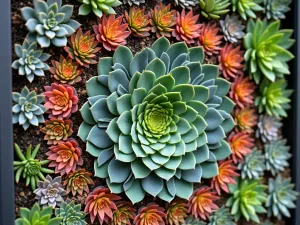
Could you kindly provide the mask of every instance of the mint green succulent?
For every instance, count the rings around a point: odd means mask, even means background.
[[[231,84],[218,76],[218,66],[212,65],[202,65],[204,57],[203,49],[199,47],[188,48],[186,44],[182,42],[171,44],[164,36],[155,42],[151,48],[145,48],[134,56],[127,47],[121,46],[117,49],[112,58],[101,58],[98,65],[98,72],[99,76],[91,78],[87,83],[88,100],[80,110],[84,120],[79,129],[78,135],[86,144],[87,151],[96,158],[94,166],[95,176],[106,179],[107,184],[113,193],[125,193],[133,203],[141,201],[147,193],[169,202],[177,196],[181,198],[188,199],[193,193],[193,183],[199,183],[202,178],[212,178],[218,174],[218,161],[227,158],[231,153],[230,147],[224,139],[226,135],[235,125],[230,114],[235,104],[226,96]]]
[[[295,202],[299,193],[294,190],[295,185],[291,183],[291,178],[284,179],[279,175],[274,179],[270,178],[269,181],[269,194],[267,198],[266,205],[268,212],[268,217],[272,216],[277,217],[280,221],[282,218],[282,216],[290,217],[291,216],[289,210],[289,209],[293,209],[296,208]]]
[[[228,7],[231,5],[230,0],[199,0],[200,5],[201,9],[201,13],[205,18],[214,19],[219,19],[221,15],[227,14],[230,11]]]
[[[20,218],[16,219],[15,221],[15,225],[61,225],[62,217],[58,217],[52,218],[52,207],[46,207],[41,210],[40,206],[36,203],[35,203],[31,210],[26,208],[21,208],[20,211]]]
[[[81,211],[81,205],[79,204],[75,205],[74,201],[67,200],[66,202],[62,202],[60,206],[60,208],[56,208],[55,211],[55,216],[57,217],[61,217],[63,218],[60,224],[61,225],[86,225],[87,223],[84,218],[86,214],[85,213]]]
[[[268,19],[272,19],[277,20],[284,19],[286,18],[285,13],[286,13],[291,10],[289,6],[292,2],[292,0],[264,0],[264,11]]]
[[[209,221],[207,225],[236,225],[236,224],[233,220],[233,218],[231,214],[230,213],[229,209],[224,206],[223,206],[217,210],[218,211],[213,212],[211,216],[209,217]]]
[[[265,10],[264,9],[260,4],[264,1],[262,0],[231,0],[232,2],[232,6],[233,12],[234,12],[238,11],[241,17],[245,20],[249,19],[247,18],[251,18],[255,19],[257,17],[255,13],[256,12]]]
[[[52,44],[58,47],[63,47],[67,45],[67,37],[71,36],[80,27],[79,23],[71,18],[73,13],[73,5],[66,5],[62,6],[62,0],[47,0],[47,3],[43,0],[33,0],[33,4],[34,8],[29,7],[25,7],[21,9],[22,17],[26,22],[26,26],[29,32],[27,38],[32,42],[37,41],[42,48],[48,47]]]
[[[77,0],[78,2],[83,3],[80,7],[79,10],[79,15],[88,15],[90,12],[94,11],[92,12],[97,16],[101,18],[103,15],[104,14],[116,14],[115,10],[112,8],[115,7],[119,6],[123,3],[118,0]]]
[[[181,225],[205,225],[205,223],[199,220],[194,218],[191,216],[190,216],[186,218],[184,223]]]
[[[288,50],[294,43],[296,41],[290,38],[294,30],[285,29],[280,31],[280,20],[269,23],[265,20],[264,21],[258,20],[254,21],[252,19],[248,21],[247,28],[247,33],[244,39],[244,46],[246,50],[245,56],[246,66],[246,70],[250,72],[250,76],[254,79],[257,84],[261,83],[264,77],[273,82],[278,78],[282,78],[286,75],[290,74],[289,67],[287,62],[294,58],[293,54]]]

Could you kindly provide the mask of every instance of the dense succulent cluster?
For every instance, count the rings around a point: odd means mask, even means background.
[[[84,3],[80,6],[79,11],[79,15],[87,15],[91,12],[93,12],[96,16],[101,18],[103,15],[104,14],[116,14],[115,10],[112,8],[115,7],[120,6],[122,3],[118,0],[76,0],[80,2],[80,3]],[[133,1],[137,1],[139,0],[135,0]]]
[[[88,223],[84,221],[85,215],[86,214],[81,211],[81,205],[79,204],[75,205],[75,204],[73,201],[67,200],[61,204],[60,207],[55,209],[55,216],[63,218],[60,224],[61,225],[68,225],[72,224],[81,225],[85,225]]]
[[[221,49],[220,44],[223,42],[221,41],[223,37],[224,36],[218,35],[219,29],[216,23],[207,23],[202,26],[198,40],[199,40],[199,45],[202,46],[206,54],[210,55],[214,54],[218,54]]]
[[[139,37],[145,37],[150,35],[149,32],[151,29],[150,25],[149,27],[150,22],[148,14],[146,14],[144,9],[141,9],[133,7],[134,8],[130,8],[129,13],[126,10],[125,13],[125,18],[128,24],[128,28],[131,30],[132,34],[133,35]]]
[[[283,125],[280,120],[275,117],[274,117],[267,115],[260,115],[259,118],[258,125],[257,123],[256,137],[259,138],[265,143],[279,139],[280,135],[280,130]]]
[[[201,13],[204,17],[211,19],[219,19],[221,15],[228,13],[230,11],[228,7],[231,5],[230,0],[198,0],[200,1]]]
[[[239,19],[240,18],[236,15],[226,15],[225,19],[224,20],[220,20],[220,24],[223,32],[224,34],[224,39],[232,43],[237,43],[238,41],[239,40],[243,38],[245,34],[244,31],[245,27]]]
[[[207,225],[237,225],[233,222],[233,218],[228,208],[225,208],[225,206],[220,207],[217,211],[213,212],[213,214],[209,217],[209,221]]]

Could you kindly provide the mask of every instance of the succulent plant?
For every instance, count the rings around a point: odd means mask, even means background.
[[[36,202],[31,209],[25,208],[20,208],[20,218],[16,219],[15,221],[15,225],[25,225],[23,224],[30,225],[60,225],[63,218],[59,217],[51,218],[52,216],[52,207],[46,207],[41,210],[40,206]]]
[[[274,82],[271,82],[265,79],[264,79],[262,83],[260,84],[259,89],[260,94],[256,97],[255,102],[255,104],[258,108],[259,113],[265,112],[269,115],[271,116],[275,116],[277,118],[283,117],[287,117],[288,116],[286,112],[286,110],[290,109],[291,108],[290,104],[291,100],[289,97],[293,94],[293,90],[289,89],[285,89],[287,88],[287,84],[286,80],[282,79],[278,80]]]
[[[257,125],[258,119],[258,117],[256,113],[256,109],[247,107],[242,109],[237,108],[235,111],[235,121],[239,129],[240,130],[250,134],[254,132],[254,130],[253,128]]]
[[[261,4],[263,0],[231,0],[232,2],[232,6],[233,12],[234,12],[238,11],[241,17],[245,20],[247,20],[248,17],[255,19],[256,17],[255,11],[256,12],[262,11],[265,9],[259,4]]]
[[[191,216],[187,217],[185,220],[185,222],[181,225],[205,225],[207,224],[199,220],[194,218]]]
[[[262,223],[260,224],[263,225],[274,225],[274,223],[273,223],[269,220],[267,220]]]
[[[256,137],[261,139],[264,143],[277,140],[280,136],[279,131],[280,133],[280,129],[283,125],[280,121],[280,119],[267,115],[260,115],[258,125],[257,123]]]
[[[73,201],[67,200],[64,202],[62,202],[60,208],[56,208],[55,211],[55,216],[58,217],[62,217],[63,219],[60,224],[61,225],[69,225],[73,224],[80,225],[85,225],[88,223],[84,221],[85,213],[81,211],[81,205],[79,204],[75,205],[75,204]]]
[[[200,36],[200,32],[202,25],[197,23],[199,16],[200,15],[197,15],[193,16],[193,11],[189,11],[186,15],[184,8],[181,13],[181,15],[178,11],[177,14],[176,21],[177,19],[176,27],[173,31],[172,34],[176,39],[178,41],[184,41],[188,44],[192,44],[196,41],[194,39],[199,37]]]
[[[71,120],[66,120],[51,118],[51,119],[45,122],[45,127],[41,128],[41,132],[45,133],[44,141],[45,140],[47,140],[47,144],[50,145],[55,145],[59,143],[61,141],[65,141],[67,140],[69,136],[71,136],[73,132],[72,127],[73,126]]]
[[[213,212],[211,216],[209,217],[209,221],[207,225],[235,225],[237,224],[233,222],[233,217],[232,217],[228,208],[225,208],[225,206],[220,207],[217,211]]]
[[[34,194],[37,196],[34,198],[38,200],[38,204],[42,206],[50,206],[53,208],[57,207],[55,206],[60,206],[61,204],[64,200],[63,198],[66,194],[66,192],[62,187],[61,181],[61,177],[55,177],[53,180],[51,176],[47,175],[45,180],[43,181],[38,181],[37,187],[38,188],[34,190]]]
[[[96,16],[101,18],[103,15],[104,14],[116,14],[115,10],[112,8],[115,7],[119,6],[122,4],[121,1],[117,0],[77,0],[78,2],[83,3],[80,7],[79,10],[79,15],[87,15],[92,11]],[[139,0],[134,0],[137,1]]]
[[[34,8],[29,7],[25,7],[21,9],[21,13],[23,18],[26,22],[26,26],[29,32],[27,38],[32,42],[37,41],[39,45],[43,48],[48,47],[52,44],[58,47],[62,47],[67,45],[67,37],[73,34],[80,27],[80,23],[72,19],[73,9],[74,6],[70,5],[66,5],[62,6],[62,0],[47,0],[47,3],[43,0],[33,0],[33,4]]]
[[[225,19],[224,20],[220,20],[220,23],[222,30],[224,34],[224,39],[232,43],[237,43],[239,39],[241,39],[243,38],[245,34],[244,31],[245,27],[239,19],[240,18],[236,15],[226,15]]]
[[[174,0],[176,6],[178,5],[183,8],[186,8],[190,10],[198,4],[199,4],[199,1],[197,0]]]
[[[236,172],[237,168],[233,163],[233,161],[231,160],[227,160],[225,161],[221,161],[219,164],[219,174],[211,179],[211,187],[219,194],[217,195],[221,195],[221,190],[225,191],[227,193],[229,192],[228,188],[228,184],[234,184],[236,183],[234,179],[234,177],[236,177],[240,176],[239,173]]]
[[[67,194],[69,194],[71,191],[73,196],[75,196],[78,192],[81,196],[85,190],[86,193],[90,193],[88,185],[93,185],[94,183],[92,179],[90,178],[92,175],[92,174],[88,172],[87,173],[85,169],[79,169],[72,172],[70,172],[66,177],[63,183],[63,185],[64,187],[65,185]]]
[[[146,10],[134,7],[130,8],[129,13],[126,10],[125,13],[125,18],[128,24],[128,28],[131,30],[132,34],[133,35],[139,37],[145,37],[150,35],[149,32],[151,29],[151,27],[149,25],[150,21],[149,19],[149,15],[145,13],[145,11]]]
[[[126,39],[130,34],[131,32],[127,30],[128,26],[128,24],[126,23],[122,23],[123,17],[124,16],[120,16],[116,18],[115,19],[115,15],[111,15],[107,18],[108,17],[104,16],[100,19],[98,19],[98,25],[94,25],[93,28],[96,35],[96,39],[101,43],[106,50],[111,51],[115,51],[119,45],[126,45]]]
[[[13,166],[14,164],[15,177],[16,183],[19,183],[20,178],[26,179],[26,186],[30,185],[33,191],[34,190],[35,190],[38,180],[45,180],[43,173],[47,174],[50,173],[54,173],[54,171],[46,168],[41,167],[47,164],[51,161],[47,160],[43,160],[41,161],[35,158],[40,147],[40,145],[37,145],[32,152],[32,147],[30,144],[28,148],[27,148],[25,156],[22,152],[20,148],[17,144],[14,144],[14,147],[16,155],[20,161],[14,161]]]
[[[210,178],[217,175],[218,171],[217,161],[227,158],[231,153],[229,145],[224,141],[225,133],[229,132],[234,126],[234,122],[230,114],[234,105],[230,99],[225,96],[229,89],[229,83],[221,78],[217,78],[218,72],[218,67],[213,65],[202,65],[204,54],[201,47],[187,48],[186,44],[182,42],[171,45],[167,39],[162,37],[153,44],[152,48],[146,48],[134,56],[128,48],[124,46],[119,47],[112,58],[101,58],[98,67],[98,77],[91,78],[87,83],[88,100],[80,110],[84,121],[80,126],[78,134],[81,139],[87,143],[87,151],[96,158],[94,166],[95,176],[106,179],[107,184],[113,193],[125,193],[133,203],[141,201],[147,193],[169,202],[177,196],[188,200],[193,191],[193,183],[200,183],[201,177]]]
[[[201,27],[200,35],[198,39],[199,45],[202,46],[206,54],[210,55],[215,54],[219,54],[219,52],[221,49],[220,44],[223,42],[221,41],[223,37],[224,36],[218,35],[219,29],[216,23],[206,23],[208,24],[203,24],[202,29]]]
[[[242,109],[251,105],[253,105],[254,101],[254,96],[253,94],[256,88],[256,86],[254,82],[247,76],[240,76],[235,79],[231,86],[231,90],[229,94],[230,98]]]
[[[257,213],[266,213],[266,209],[263,206],[267,198],[267,194],[265,192],[267,186],[262,184],[259,180],[238,179],[236,184],[230,184],[229,187],[230,192],[232,195],[228,200],[226,204],[227,207],[231,207],[231,213],[234,217],[237,222],[242,216],[248,221],[250,220],[255,222],[260,223],[259,217],[258,217]]]
[[[272,19],[277,20],[284,19],[286,18],[285,13],[286,13],[291,10],[289,6],[291,4],[292,0],[264,0],[264,11],[268,19]]]
[[[229,135],[228,140],[228,141],[231,147],[232,153],[232,155],[231,156],[235,164],[236,163],[241,162],[243,161],[243,157],[250,153],[252,148],[254,147],[254,138],[253,138],[248,134],[244,132],[233,132]]]
[[[166,213],[166,224],[175,225],[180,225],[185,222],[185,218],[187,217],[188,210],[188,206],[185,202],[178,200],[174,200],[168,207]]]
[[[112,221],[111,219],[110,225],[132,225],[132,221],[133,221],[136,215],[135,213],[136,211],[132,206],[132,204],[127,202],[121,202],[117,203],[117,210],[114,211]]]
[[[28,88],[25,86],[20,93],[17,92],[13,92],[12,95],[13,102],[15,103],[12,108],[13,115],[12,116],[12,120],[13,124],[17,123],[22,126],[24,130],[27,130],[30,125],[30,124],[38,127],[39,123],[43,123],[45,122],[43,114],[47,111],[47,108],[42,105],[41,103],[43,103],[45,99],[43,95],[37,95],[35,91],[30,92]]]
[[[110,192],[109,188],[101,187],[97,187],[89,194],[85,201],[85,206],[86,204],[84,211],[85,213],[89,213],[91,222],[93,224],[97,216],[100,225],[102,225],[105,221],[106,225],[113,217],[113,211],[118,209],[117,208],[115,202],[121,199],[121,197],[111,193]]]
[[[198,0],[200,1],[201,13],[205,18],[214,19],[219,19],[221,15],[226,14],[230,11],[228,8],[231,5],[230,0]]]
[[[171,37],[171,34],[174,29],[174,27],[176,24],[176,12],[175,10],[171,10],[171,5],[164,6],[161,2],[160,4],[155,6],[153,11],[151,8],[150,15],[150,24],[152,25],[151,32],[156,33],[156,37],[159,38],[162,36]]]
[[[131,7],[134,3],[134,5],[139,5],[146,2],[144,1],[146,0],[123,0],[124,5],[125,4],[129,4]]]
[[[82,80],[80,76],[82,74],[83,70],[84,69],[79,68],[79,65],[76,61],[75,64],[71,58],[67,58],[65,59],[61,54],[60,56],[60,61],[51,60],[53,67],[51,67],[49,71],[51,72],[53,77],[54,77],[55,81],[59,83],[72,85]]]
[[[247,25],[247,33],[244,39],[244,46],[246,50],[245,57],[246,65],[246,69],[250,72],[250,76],[254,78],[255,82],[259,84],[264,76],[270,81],[274,82],[276,78],[283,78],[285,74],[290,74],[289,67],[287,63],[290,60],[294,58],[293,54],[287,50],[293,45],[295,40],[289,38],[293,34],[293,30],[286,29],[282,30],[279,30],[280,26],[280,19],[269,24],[266,20],[262,21],[258,19],[255,23],[251,18]]]
[[[87,67],[88,68],[90,64],[95,64],[97,63],[96,59],[95,61],[96,53],[100,51],[100,47],[95,47],[98,45],[98,41],[95,40],[95,34],[90,35],[90,30],[83,34],[81,29],[79,29],[76,33],[71,36],[68,41],[70,47],[66,47],[64,48],[68,55],[71,59],[75,59],[77,63],[81,66]]]
[[[200,218],[204,220],[208,219],[208,218],[212,211],[217,210],[219,207],[213,202],[219,199],[216,192],[212,191],[210,187],[203,187],[195,190],[193,194],[190,198],[188,203],[189,209],[189,213],[193,215],[193,217],[197,219]]]
[[[164,213],[165,209],[154,203],[149,203],[145,206],[140,208],[137,215],[134,220],[134,224],[137,225],[165,225],[164,218],[165,220],[166,214]]]
[[[294,190],[295,185],[291,183],[291,178],[283,179],[279,174],[275,179],[271,178],[269,180],[268,188],[269,194],[266,201],[266,206],[268,211],[268,215],[269,217],[273,216],[278,218],[280,221],[282,218],[282,216],[290,217],[291,216],[289,210],[290,209],[296,208],[295,202],[299,194],[298,192]]]
[[[50,54],[43,53],[43,50],[38,50],[37,46],[38,47],[36,42],[31,43],[25,38],[22,45],[18,44],[15,44],[14,48],[17,59],[12,64],[12,68],[17,69],[20,76],[24,76],[25,75],[27,79],[30,83],[33,81],[35,76],[44,76],[44,72],[45,70],[49,70],[49,66],[44,62],[50,58]]]

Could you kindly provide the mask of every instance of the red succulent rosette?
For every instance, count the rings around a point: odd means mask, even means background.
[[[207,55],[219,54],[219,52],[222,48],[221,49],[220,45],[222,42],[223,37],[222,35],[218,35],[220,29],[219,28],[216,23],[206,23],[208,24],[203,24],[202,29],[201,27],[200,35],[198,39],[198,44],[203,47],[203,49]]]
[[[110,223],[110,225],[131,225],[136,215],[135,212],[137,211],[131,206],[133,205],[129,202],[118,202],[117,205],[117,209],[113,214],[113,218]]]
[[[166,215],[164,212],[164,208],[160,207],[156,204],[154,203],[150,203],[145,206],[140,208],[137,216],[135,217],[134,222],[135,225],[165,225],[164,218],[165,220]]]

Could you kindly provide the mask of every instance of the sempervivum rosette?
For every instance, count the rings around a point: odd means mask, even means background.
[[[152,48],[146,48],[134,56],[126,46],[119,46],[112,58],[101,58],[98,67],[99,76],[91,78],[87,84],[88,100],[80,110],[84,120],[79,129],[79,135],[87,144],[87,151],[96,158],[94,166],[95,175],[102,178],[106,178],[107,184],[113,193],[125,192],[132,202],[142,201],[146,193],[170,202],[175,196],[188,199],[193,191],[193,183],[199,183],[202,178],[211,178],[218,174],[218,160],[224,159],[230,155],[231,151],[229,145],[224,141],[225,133],[233,128],[234,122],[230,114],[235,104],[226,96],[230,85],[225,79],[217,78],[218,72],[218,67],[213,65],[202,65],[204,54],[201,47],[188,48],[186,44],[182,42],[171,45],[166,38],[161,38],[153,44]]]

